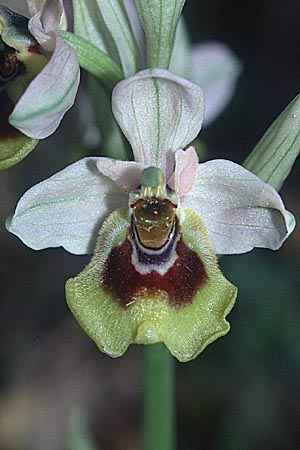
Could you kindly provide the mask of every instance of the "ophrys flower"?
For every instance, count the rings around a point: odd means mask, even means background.
[[[89,265],[76,277],[67,282],[66,291],[69,306],[85,330],[95,341],[100,349],[112,356],[119,356],[124,353],[130,343],[145,343],[164,342],[174,356],[183,361],[194,358],[211,342],[229,330],[229,325],[225,318],[232,307],[236,296],[236,288],[225,279],[218,267],[216,254],[244,253],[255,247],[279,248],[294,228],[294,217],[286,210],[278,193],[270,186],[242,167],[230,161],[216,160],[199,164],[196,152],[191,146],[184,150],[198,135],[203,118],[204,102],[202,92],[199,87],[164,70],[145,70],[118,84],[113,93],[112,104],[115,117],[131,145],[135,156],[135,162],[118,161],[107,158],[85,158],[29,190],[21,199],[8,228],[34,249],[61,246],[76,254],[89,253],[95,246],[94,238],[100,228],[94,255]]]
[[[57,35],[57,30],[66,28],[66,19],[62,0],[32,0],[27,2],[32,16],[30,20],[4,6],[0,6],[0,94],[1,106],[0,147],[0,157],[1,167],[5,168],[21,160],[37,143],[36,139],[45,138],[54,132],[57,128],[67,110],[73,105],[79,84],[79,67],[74,50]]]

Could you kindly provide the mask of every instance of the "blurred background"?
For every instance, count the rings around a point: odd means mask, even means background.
[[[64,281],[82,270],[89,258],[71,255],[61,249],[52,249],[36,252],[26,247],[16,238],[6,232],[3,222],[25,190],[78,158],[82,151],[78,143],[82,134],[78,103],[67,115],[57,133],[39,145],[38,149],[17,166],[0,174],[0,410],[0,450],[141,450],[142,374],[143,348],[132,346],[124,357],[114,360],[100,353],[74,320],[65,303],[64,294]],[[220,264],[227,277],[239,287],[238,301],[229,318],[232,326],[230,334],[211,345],[193,362],[177,365],[177,408],[178,450],[293,450],[300,447],[300,235],[297,229],[280,251],[256,250],[248,254],[223,258]],[[207,158],[227,158],[241,163],[274,119],[297,94],[300,86],[300,3],[296,0],[253,0],[247,3],[234,0],[188,0],[184,13],[193,42],[198,43],[213,39],[224,42],[238,55],[243,67],[234,98],[221,116],[202,133],[207,149]],[[300,223],[299,182],[300,159],[281,191],[287,207]],[[73,433],[80,422],[82,438],[89,435],[90,446]]]

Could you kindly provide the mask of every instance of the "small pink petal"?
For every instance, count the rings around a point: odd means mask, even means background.
[[[196,178],[198,167],[199,160],[196,151],[193,146],[185,150],[178,150],[175,154],[175,170],[171,178],[169,179],[168,184],[176,192],[179,197],[185,196],[192,188],[194,184]]]

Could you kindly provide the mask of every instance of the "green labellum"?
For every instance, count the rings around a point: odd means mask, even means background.
[[[206,230],[199,216],[190,209],[177,210],[177,233],[175,241],[176,251],[165,270],[160,270],[160,262],[156,269],[147,269],[148,259],[144,264],[134,262],[133,253],[125,272],[122,266],[127,256],[126,252],[132,242],[132,223],[127,210],[118,210],[111,214],[104,223],[100,231],[94,256],[88,266],[75,278],[68,280],[66,287],[67,302],[74,315],[87,333],[101,350],[113,357],[121,356],[131,343],[148,344],[163,342],[178,360],[187,361],[196,357],[208,344],[229,331],[229,324],[225,319],[235,301],[237,289],[225,279],[218,267],[217,260],[209,243]],[[177,286],[176,277],[170,280],[170,273],[177,270],[175,265],[180,265],[181,259],[187,257],[192,261],[194,270],[199,269],[199,277],[186,273]],[[136,268],[136,279],[131,278],[127,291],[128,299],[121,285],[123,276],[126,280],[133,274],[132,263]],[[192,279],[194,290],[189,285]],[[178,275],[182,272],[179,266]]]

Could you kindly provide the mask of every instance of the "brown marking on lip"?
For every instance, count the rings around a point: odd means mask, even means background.
[[[0,139],[11,139],[15,138],[21,134],[17,129],[10,125],[9,121],[9,117],[14,108],[14,104],[8,96],[5,91],[4,91],[0,93]]]
[[[193,251],[180,239],[177,244],[176,249],[178,257],[172,267],[163,275],[153,271],[145,275],[138,273],[131,261],[132,249],[132,243],[127,239],[119,246],[113,248],[105,264],[104,270],[102,274],[102,282],[104,286],[114,297],[119,304],[124,307],[128,306],[138,294],[155,296],[163,291],[167,293],[169,303],[175,307],[179,307],[191,303],[196,292],[207,281],[207,274],[201,260],[197,254]]]

